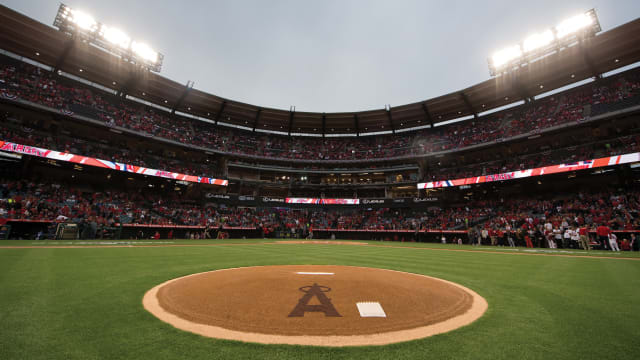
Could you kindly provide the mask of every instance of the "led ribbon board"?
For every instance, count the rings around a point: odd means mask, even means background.
[[[489,182],[510,180],[538,176],[562,173],[580,170],[590,169],[636,162],[640,161],[640,153],[630,153],[628,154],[606,157],[556,165],[542,167],[531,169],[488,175],[450,180],[446,180],[422,183],[417,184],[418,189],[428,189],[485,183]]]
[[[24,145],[0,140],[0,150],[15,153],[39,157],[54,160],[74,163],[77,164],[102,168],[145,175],[165,178],[182,181],[223,186],[228,186],[228,180],[217,179],[213,178],[196,176],[161,170],[152,169],[144,167],[121,163],[89,157]]]

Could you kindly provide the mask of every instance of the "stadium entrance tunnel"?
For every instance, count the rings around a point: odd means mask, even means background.
[[[381,345],[418,339],[453,330],[471,323],[483,315],[488,306],[484,298],[466,287],[444,280],[423,275],[376,268],[324,265],[285,265],[236,268],[193,274],[168,281],[149,290],[143,298],[143,306],[155,316],[179,329],[214,338],[271,344],[284,344],[330,346],[352,346]]]

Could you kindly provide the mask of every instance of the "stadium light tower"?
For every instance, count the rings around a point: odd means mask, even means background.
[[[594,36],[602,29],[594,9],[588,11],[565,20],[561,22],[553,28],[532,35],[528,37],[519,44],[513,45],[496,52],[488,59],[489,68],[491,76],[494,76],[516,70],[523,65],[534,62],[549,55],[557,52],[564,48],[574,45],[586,38]]]
[[[131,39],[124,31],[98,22],[89,14],[80,10],[73,9],[64,4],[61,4],[56,15],[53,25],[63,32],[73,36],[77,36],[119,57],[124,61],[131,63],[136,64],[155,72],[160,72],[162,66],[164,55],[155,51],[152,47],[145,43]]]

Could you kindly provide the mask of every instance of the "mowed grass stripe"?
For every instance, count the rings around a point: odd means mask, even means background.
[[[124,358],[173,359],[186,357],[196,359],[261,358],[266,359],[306,358],[325,359],[367,358],[512,359],[634,358],[640,351],[638,343],[640,316],[628,307],[640,298],[640,262],[541,256],[504,256],[499,254],[330,245],[251,245],[243,246],[83,249],[34,249],[0,250],[0,316],[3,320],[3,333],[0,337],[0,359],[46,358],[51,359]],[[230,267],[277,264],[310,264],[314,263],[378,267],[418,273],[445,278],[474,289],[489,301],[490,307],[486,315],[475,323],[453,332],[426,339],[383,347],[333,349],[258,345],[208,339],[174,329],[143,310],[140,301],[145,291],[165,280],[192,273]]]

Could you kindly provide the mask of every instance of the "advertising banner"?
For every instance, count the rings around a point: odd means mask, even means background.
[[[640,161],[640,153],[631,153],[627,154],[574,162],[570,163],[554,165],[524,170],[515,171],[498,174],[486,175],[474,177],[421,183],[416,184],[418,189],[429,189],[445,187],[451,187],[476,184],[497,181],[501,181],[561,173],[609,166],[618,165]]]
[[[286,204],[307,204],[330,205],[358,205],[361,201],[358,199],[334,199],[312,198],[286,198]]]
[[[228,186],[228,180],[225,180],[184,174],[163,170],[152,169],[144,167],[121,163],[89,157],[24,145],[0,140],[0,150],[10,152],[39,157],[49,159],[102,168],[145,175],[172,179],[174,180],[223,186]]]

